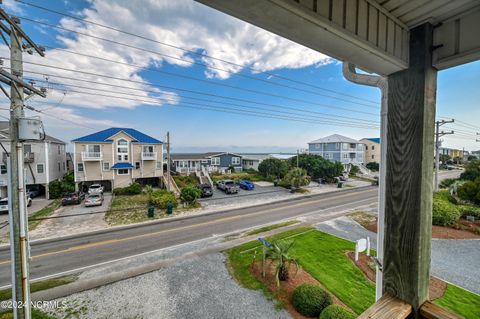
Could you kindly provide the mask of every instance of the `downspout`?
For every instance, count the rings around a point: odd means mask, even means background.
[[[381,266],[383,262],[384,241],[385,205],[386,177],[387,149],[387,128],[388,98],[388,82],[386,77],[363,74],[357,74],[355,65],[344,61],[342,70],[344,77],[351,82],[363,85],[378,87],[381,92],[381,124],[380,128],[381,146],[381,152],[379,184],[379,203],[378,210],[377,233],[377,253],[376,274],[376,300],[378,301],[382,296],[383,278]]]

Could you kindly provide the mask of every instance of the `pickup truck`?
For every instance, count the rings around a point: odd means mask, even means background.
[[[234,194],[238,193],[239,188],[238,187],[233,180],[221,180],[217,182],[217,189],[219,189],[223,191],[227,194]]]
[[[99,184],[91,184],[88,190],[88,194],[98,194],[102,195],[104,191],[104,187]]]

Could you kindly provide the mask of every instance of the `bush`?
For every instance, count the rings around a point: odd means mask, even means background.
[[[446,191],[439,191],[441,192],[434,193],[432,207],[432,224],[440,226],[450,226],[457,222],[461,216],[461,213],[457,205],[453,204],[451,200],[452,196]]]
[[[338,305],[331,305],[327,307],[321,312],[319,319],[355,319],[356,315],[342,307]]]
[[[350,176],[356,176],[356,175],[359,171],[359,170],[358,166],[354,165],[352,165],[349,173]]]
[[[113,194],[116,195],[137,195],[142,193],[142,188],[140,184],[138,183],[132,183],[132,184],[126,187],[118,187],[114,189],[113,190]]]
[[[458,180],[453,178],[452,178],[449,178],[442,180],[439,185],[441,189],[442,188],[448,188],[452,185]]]
[[[196,202],[197,199],[201,197],[202,192],[198,187],[190,186],[189,186],[182,188],[180,197],[182,201],[188,204],[192,204]]]
[[[370,162],[366,164],[366,168],[367,168],[372,171],[379,171],[379,163],[375,162]]]
[[[75,190],[75,185],[73,177],[73,172],[71,173],[67,173],[63,178],[61,181],[57,180],[55,180],[49,183],[49,195],[50,199],[54,199],[61,198],[65,193],[74,192]]]
[[[331,162],[318,155],[308,154],[301,154],[298,158],[299,167],[305,169],[310,177],[315,180],[321,178],[331,178],[341,176],[344,170],[343,165],[339,162]],[[296,156],[290,159],[290,163],[291,167],[296,167],[297,159]]]
[[[177,186],[181,189],[185,187],[191,186],[195,186],[199,184],[199,181],[196,175],[195,174],[192,174],[188,175],[178,175],[173,177]]]
[[[301,314],[305,316],[312,317],[318,317],[324,308],[332,304],[332,299],[330,295],[325,291],[318,286],[310,284],[303,284],[294,290],[292,298],[292,303],[295,309]]]
[[[157,191],[153,192],[152,197],[152,204],[159,208],[164,209],[168,208],[167,207],[168,202],[169,203],[173,204],[174,208],[178,206],[178,203],[174,193],[163,190],[159,190],[161,191]]]
[[[473,181],[467,181],[457,188],[457,193],[458,197],[464,200],[466,200],[476,204],[480,204],[480,176]]]
[[[305,170],[301,168],[292,168],[287,174],[284,179],[285,182],[294,187],[297,188],[308,185],[310,182],[310,178]]]
[[[288,166],[287,162],[279,159],[273,158],[269,158],[264,160],[260,163],[258,167],[258,171],[266,178],[282,178],[287,174],[288,170]]]
[[[480,177],[480,160],[476,160],[469,162],[465,167],[465,171],[460,175],[460,179],[468,180],[473,181]]]
[[[469,205],[459,205],[458,207],[460,211],[462,217],[469,216],[475,216],[476,219],[480,219],[480,208],[479,206]]]

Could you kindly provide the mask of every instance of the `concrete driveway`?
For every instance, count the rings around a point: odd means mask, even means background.
[[[52,218],[44,221],[34,230],[30,234],[30,239],[37,239],[63,236],[106,228],[107,224],[104,220],[105,212],[109,207],[111,203],[112,197],[110,193],[105,193],[102,206],[90,207],[85,207],[84,202],[78,205],[73,205],[63,206],[51,215]]]

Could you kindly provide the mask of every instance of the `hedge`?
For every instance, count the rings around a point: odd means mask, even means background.
[[[458,205],[452,204],[453,198],[447,191],[441,191],[434,193],[433,197],[432,210],[432,224],[439,226],[450,226],[457,222],[462,215]]]
[[[319,319],[355,319],[356,315],[342,307],[338,305],[331,305],[327,307],[321,312]]]
[[[308,317],[318,317],[324,308],[332,304],[332,299],[330,295],[324,290],[318,286],[310,284],[302,284],[294,290],[292,298],[292,303],[295,309],[301,314]]]
[[[113,189],[113,194],[116,195],[134,195],[141,194],[142,192],[142,188],[140,184],[138,183],[133,183],[129,186],[125,187],[120,187]]]

